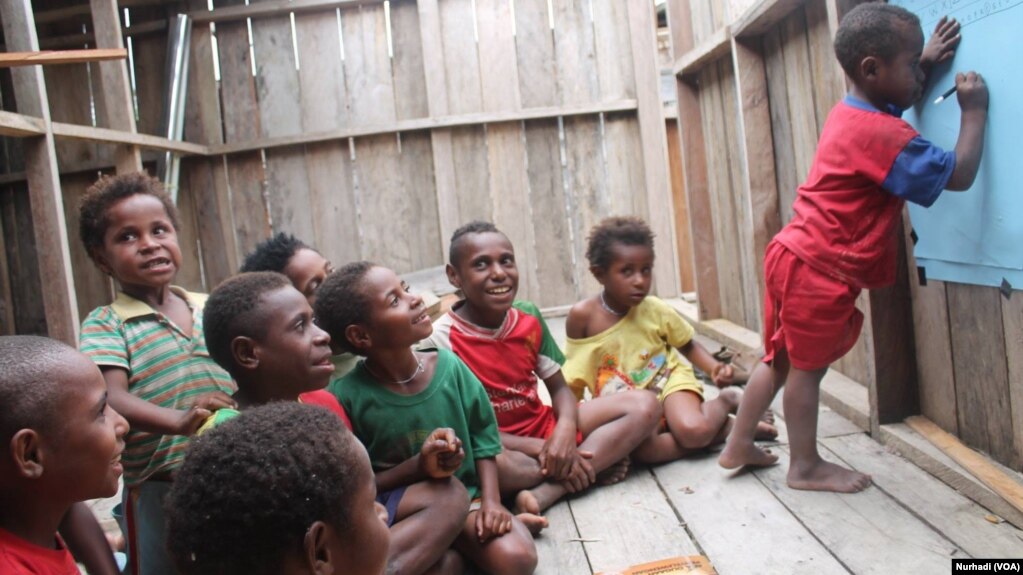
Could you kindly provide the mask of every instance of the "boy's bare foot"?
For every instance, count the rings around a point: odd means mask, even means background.
[[[830,491],[844,493],[853,493],[861,491],[870,485],[872,480],[869,475],[822,460],[818,460],[810,465],[798,465],[794,463],[790,463],[787,481],[788,486],[794,489],[820,491]]]
[[[770,423],[763,421],[759,421],[754,436],[755,440],[764,441],[771,441],[777,439],[778,431],[776,427]]]
[[[759,448],[752,443],[741,445],[737,445],[733,442],[729,441],[719,457],[719,465],[727,469],[733,469],[745,466],[750,466],[763,467],[775,464],[778,460],[778,456],[772,453],[768,450]]]
[[[629,458],[627,457],[613,464],[598,475],[597,482],[600,485],[612,485],[624,480],[628,473],[631,463]]]
[[[522,490],[516,495],[514,505],[512,512],[519,515],[521,513],[539,515],[541,512],[539,502],[534,494],[529,490]]]
[[[765,412],[761,417],[760,421],[773,425],[775,422],[775,415],[772,409],[768,408]]]
[[[530,533],[534,536],[538,535],[544,528],[548,527],[549,524],[546,518],[536,514],[530,513],[520,513],[515,516],[526,526]]]

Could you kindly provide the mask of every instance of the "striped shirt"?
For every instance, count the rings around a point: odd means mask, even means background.
[[[197,396],[217,391],[231,394],[237,389],[229,375],[210,358],[203,335],[202,312],[207,296],[172,287],[173,292],[184,298],[192,312],[193,332],[188,335],[163,314],[156,311],[147,304],[120,292],[113,303],[93,310],[83,322],[80,340],[81,351],[93,359],[100,367],[115,367],[128,371],[128,392],[146,401],[166,408],[182,410],[189,408]],[[122,457],[125,485],[136,486],[155,473],[169,471],[181,465],[189,440],[186,436],[155,434],[131,429],[126,438],[126,448]]]

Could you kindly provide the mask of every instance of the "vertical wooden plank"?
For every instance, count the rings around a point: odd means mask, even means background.
[[[519,88],[522,106],[526,108],[554,106],[558,104],[553,36],[549,23],[548,4],[546,0],[515,0],[516,38],[516,49],[519,69],[528,71],[528,74],[519,74]]]
[[[68,228],[70,260],[75,289],[79,315],[84,318],[94,308],[109,304],[113,299],[111,279],[94,264],[79,239],[78,203],[87,188],[93,184],[96,178],[90,174],[64,175],[62,185],[65,213]]]
[[[510,0],[476,0],[476,15],[479,37],[478,47],[479,53],[479,69],[481,92],[481,109],[488,112],[509,111],[521,109],[521,102],[519,94],[519,76]]]
[[[186,93],[184,136],[185,141],[207,144],[222,144],[224,140],[224,133],[221,115],[218,82],[214,72],[212,45],[212,36],[210,25],[193,25],[190,39],[188,86]],[[205,0],[191,0],[190,8],[198,9],[206,5]]]
[[[31,335],[53,335],[53,328],[48,329],[44,293],[40,276],[40,257],[37,252],[35,228],[31,212],[29,192],[26,182],[8,186],[0,195],[0,214],[2,218],[5,235],[5,246],[10,275],[12,314],[14,318],[14,326],[16,334]],[[71,276],[71,270],[67,267],[67,275]],[[74,312],[77,316],[77,307],[74,303]]]
[[[89,72],[87,64],[67,64],[41,67],[48,92],[48,99],[52,121],[86,125],[92,125],[92,115],[88,89],[89,85]],[[67,139],[62,139],[55,143],[58,165],[61,170],[70,170],[82,165],[95,165],[99,162],[97,143]]]
[[[347,93],[341,56],[341,42],[337,14],[334,10],[325,12],[301,13],[295,15],[295,30],[298,52],[299,69],[298,73],[301,121],[299,125],[302,132],[309,132],[335,130],[349,125],[349,113],[347,107]]]
[[[68,241],[53,136],[49,133],[44,136],[24,139],[24,154],[31,208],[31,219],[37,249],[39,276],[47,278],[47,289],[42,290],[47,334],[74,346],[77,342],[79,323],[75,294],[73,289]],[[28,0],[17,0],[0,3],[0,15],[7,49],[13,51],[35,51],[39,49],[31,5]],[[12,70],[18,112],[43,118],[44,123],[49,124],[50,118],[46,87],[41,67],[33,66]]]
[[[416,215],[410,213],[410,204],[396,197],[395,191],[402,189],[402,175],[396,134],[362,137],[355,140],[355,173],[359,186],[361,239],[363,256],[371,260],[384,263],[399,274],[413,271],[411,249],[408,241],[394,241],[394,231],[404,228],[395,226],[395,221],[406,222]]]
[[[801,183],[808,175],[816,147],[818,134],[809,55],[808,50],[805,11],[801,8],[797,8],[781,24],[781,34],[783,55],[786,71],[786,77],[797,181]]]
[[[1013,425],[1009,424],[1012,416],[1008,380],[1006,345],[999,291],[995,288],[951,283],[947,286],[951,332],[956,335],[952,341],[953,360],[956,385],[959,436],[968,444],[986,452],[999,461],[1009,465],[1013,459]]]
[[[6,234],[3,224],[2,210],[0,213],[0,335],[16,335],[16,328],[13,305],[13,294],[10,281],[10,267],[8,263]],[[6,196],[10,193],[8,188],[0,188],[0,197]],[[3,204],[2,199],[0,199],[0,211]]]
[[[100,100],[108,123],[105,127],[130,132],[136,132],[136,125],[133,102],[126,61],[115,60],[98,63],[99,77],[98,87],[103,96]],[[97,48],[124,48],[120,19],[116,0],[90,0],[93,24]],[[138,147],[127,145],[117,145],[115,157],[118,173],[142,170],[141,154]]]
[[[403,182],[406,192],[405,201],[409,203],[411,220],[409,228],[409,242],[411,246],[411,270],[422,269],[444,264],[446,260],[439,224],[440,218],[438,212],[432,143],[430,134],[423,132],[401,133],[401,166]]]
[[[811,0],[805,4],[810,62],[814,89],[814,104],[818,133],[818,137],[832,107],[841,100],[844,90],[844,74],[834,54],[832,32],[826,0]]]
[[[526,147],[528,154],[528,171],[530,198],[535,225],[536,263],[540,291],[535,301],[540,307],[547,307],[575,301],[582,295],[579,291],[572,259],[572,243],[570,233],[570,217],[567,209],[562,171],[558,121],[554,119],[526,122]]]
[[[337,266],[364,258],[360,246],[356,194],[354,183],[354,167],[350,158],[349,139],[306,146],[305,162],[310,187],[309,192],[312,204],[312,220],[313,232],[309,241],[329,260]]]
[[[699,72],[699,80],[701,87],[701,103],[704,134],[709,135],[707,164],[711,211],[716,258],[716,265],[721,297],[721,317],[738,324],[744,324],[744,307],[743,288],[738,241],[739,237],[737,215],[733,208],[729,167],[731,162],[723,104],[724,94],[720,72],[720,67],[713,63]]]
[[[429,104],[427,99],[424,57],[422,50],[421,25],[415,0],[400,0],[390,2],[390,16],[393,50],[392,67],[394,79],[394,90],[396,102],[396,115],[399,120],[427,117],[429,113]]]
[[[778,202],[779,214],[783,226],[793,217],[793,206],[799,181],[795,160],[795,152],[793,146],[792,127],[787,93],[788,89],[783,49],[781,45],[781,28],[774,28],[763,36],[764,56],[767,80],[767,88],[771,119],[771,126],[775,163],[775,172],[779,198]]]
[[[1005,343],[1007,358],[1007,370],[1011,416],[1009,420],[1002,424],[1011,427],[1014,446],[1013,455],[1010,459],[1010,466],[1018,472],[1023,464],[1023,298],[1019,291],[1014,291],[1009,298],[1001,300]]]
[[[286,15],[254,19],[251,24],[253,49],[256,66],[256,93],[260,116],[260,135],[265,138],[301,134],[303,124],[299,79],[295,60],[290,17]],[[308,179],[306,173],[303,147],[290,147],[265,150],[266,190],[272,226],[275,231],[286,231],[309,239],[313,234]]]
[[[438,0],[417,0],[416,4],[419,14],[423,60],[428,110],[431,116],[443,116],[448,114],[448,102],[446,70],[443,54],[443,44]],[[451,234],[459,225],[453,149],[450,130],[446,129],[431,130],[432,152],[442,252],[446,254]]]
[[[199,189],[185,188],[179,184],[177,199],[177,208],[179,215],[178,243],[182,254],[182,265],[175,278],[175,283],[191,291],[203,292],[208,290],[203,277],[200,261],[201,255],[199,248],[200,229],[197,214],[198,206],[206,202],[207,189]],[[211,246],[213,250],[220,250],[216,243]]]
[[[676,120],[667,120],[666,126],[674,211],[674,225],[676,232],[676,242],[680,275],[680,287],[683,293],[693,292],[696,288],[693,266],[693,252],[692,239],[690,235],[690,216],[687,203],[683,166],[680,129]]]
[[[137,130],[142,133],[166,136],[161,131],[161,123],[163,112],[163,100],[166,89],[167,32],[159,32],[131,36],[132,51],[134,63],[133,69],[135,80],[135,97],[138,111]],[[129,7],[131,26],[167,19],[167,13],[163,7],[154,6]],[[193,88],[189,83],[189,92]],[[130,26],[126,31],[131,32]]]
[[[195,215],[198,231],[197,241],[201,243],[205,286],[211,290],[222,281],[235,273],[239,266],[232,207],[227,178],[227,173],[222,156],[211,158],[189,158],[184,160],[182,166],[181,189],[196,198],[195,207]]]
[[[624,2],[592,2],[595,50],[601,99],[607,101],[635,98],[637,69],[632,52],[628,3]]]
[[[217,24],[217,37],[221,76],[221,95],[225,143],[250,141],[258,138],[262,132],[260,112],[256,96],[256,88],[253,75],[247,24],[242,20]],[[230,200],[232,227],[236,236],[234,261],[238,262],[262,240],[270,236],[269,215],[264,197],[264,177],[262,152],[246,152],[225,157],[226,178]],[[242,4],[237,0],[231,0],[223,5]],[[218,168],[214,165],[214,174]]]
[[[742,186],[747,205],[743,208],[750,215],[751,231],[749,258],[745,263],[749,290],[752,279],[756,281],[754,308],[759,311],[756,324],[762,332],[762,304],[765,287],[763,268],[764,255],[768,244],[781,227],[778,192],[775,165],[774,141],[771,129],[771,117],[765,61],[759,38],[750,42],[732,39],[733,64],[736,71],[736,86],[739,96],[741,112],[738,116],[738,143],[742,148],[743,171]]]
[[[871,313],[868,317],[872,328],[871,332],[874,354],[866,359],[871,366],[874,376],[869,388],[869,399],[871,407],[871,430],[874,437],[879,437],[881,424],[901,422],[905,417],[919,413],[919,407],[913,322],[906,254],[905,236],[900,222],[897,234],[898,251],[895,284],[884,288],[869,290]]]
[[[473,220],[493,220],[493,201],[489,193],[485,193],[489,185],[488,157],[486,147],[486,139],[483,125],[454,128],[450,132],[452,156],[458,160],[454,163],[454,177],[457,205],[458,226]]]

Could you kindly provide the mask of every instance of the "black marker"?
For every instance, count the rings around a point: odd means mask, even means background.
[[[934,104],[939,104],[954,93],[956,92],[957,88],[955,85],[945,92],[940,96],[934,100]]]

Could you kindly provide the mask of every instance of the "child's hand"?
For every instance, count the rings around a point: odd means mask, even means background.
[[[451,476],[461,465],[465,456],[461,441],[451,428],[438,428],[432,432],[422,445],[420,453],[419,464],[421,471],[428,477],[438,479]]]
[[[986,84],[980,74],[973,71],[965,73],[957,73],[956,80],[957,98],[961,109],[964,113],[972,111],[987,111],[989,96]]]
[[[922,52],[920,60],[920,65],[927,74],[935,64],[944,62],[952,58],[961,39],[959,22],[955,19],[943,16],[936,25],[933,33]]]
[[[720,388],[723,388],[734,384],[734,370],[730,364],[721,363],[717,363],[712,370],[712,379],[715,385]]]
[[[193,406],[185,411],[182,411],[173,428],[173,434],[178,435],[191,435],[213,414],[210,410],[197,406]]]
[[[561,481],[567,478],[575,461],[579,457],[575,441],[575,433],[569,434],[567,429],[558,427],[545,442],[538,456],[542,474],[546,477]]]
[[[579,457],[573,463],[566,478],[561,483],[564,488],[570,493],[577,493],[583,491],[596,481],[596,473],[589,461],[593,456],[592,452],[579,449],[578,453]]]
[[[207,410],[212,412],[224,408],[228,408],[237,409],[237,404],[232,397],[221,391],[216,391],[198,396],[195,400],[191,402],[191,406]]]
[[[485,500],[477,512],[475,522],[477,535],[480,543],[484,543],[492,538],[501,536],[509,532],[512,526],[512,515],[504,506],[499,503],[488,504]]]

